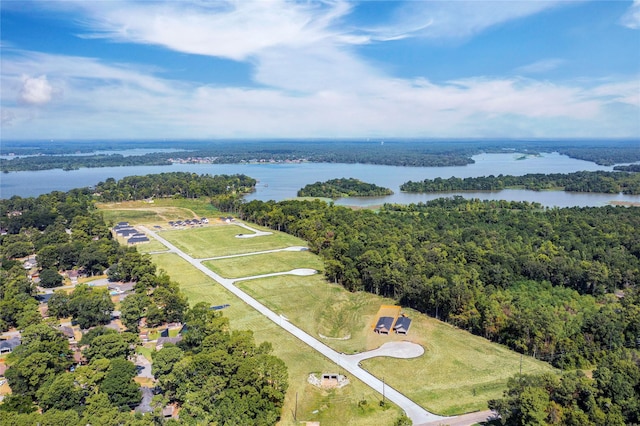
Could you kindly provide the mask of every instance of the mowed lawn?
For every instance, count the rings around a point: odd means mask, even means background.
[[[252,255],[205,261],[203,264],[223,277],[228,278],[237,278],[274,273],[279,272],[284,272],[299,268],[307,268],[314,269],[321,272],[323,269],[323,263],[319,257],[307,251],[280,251],[273,253],[267,253]]]
[[[419,358],[407,360],[388,358],[378,358],[362,361],[363,367],[427,409],[442,415],[453,415],[487,408],[487,400],[501,397],[508,378],[519,372],[520,364],[520,355],[504,347],[409,309],[402,309],[413,321],[408,335],[378,335],[372,331],[380,304],[395,304],[392,300],[384,299],[364,292],[350,293],[338,286],[328,283],[320,276],[306,277],[280,276],[255,280],[237,282],[239,287],[274,311],[287,317],[290,321],[338,351],[348,354],[374,349],[387,342],[407,340],[420,344],[425,348],[425,354]],[[529,357],[522,357],[522,373],[536,373],[553,370],[549,365]]]
[[[289,377],[289,387],[286,397],[280,425],[298,425],[302,421],[318,421],[322,424],[344,424],[368,426],[390,425],[400,414],[400,410],[393,405],[379,406],[381,396],[355,378],[350,377],[351,384],[341,389],[323,390],[308,384],[307,380],[310,373],[338,372],[337,366],[244,303],[214,281],[175,254],[165,253],[152,255],[154,262],[168,273],[174,281],[178,282],[192,305],[198,302],[204,302],[212,306],[230,304],[221,313],[230,320],[231,330],[251,330],[258,344],[266,340],[273,345],[273,353],[282,359],[287,365]],[[292,418],[296,410],[297,399],[297,422]],[[358,405],[362,401],[366,401],[365,405]]]
[[[252,238],[236,238],[240,234],[252,234],[248,229],[232,224],[219,224],[190,229],[165,231],[161,236],[194,258],[206,258],[263,251],[286,248],[292,246],[306,246],[305,241],[283,233],[274,232],[270,235],[260,236]],[[255,229],[271,231],[257,226],[251,225]]]

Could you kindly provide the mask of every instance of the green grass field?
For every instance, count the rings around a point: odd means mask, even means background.
[[[166,231],[162,233],[162,237],[166,239],[194,258],[206,258],[285,248],[291,246],[306,246],[305,242],[295,237],[282,233],[275,232],[271,235],[248,238],[235,238],[239,234],[250,234],[251,232],[244,228],[233,224],[224,224],[220,225],[212,225],[199,228]],[[267,230],[258,226],[251,226],[256,229]]]
[[[166,246],[165,246],[161,243],[153,239],[152,238],[150,242],[136,245],[137,250],[141,253],[147,253],[154,252],[163,251],[167,250]]]
[[[501,397],[507,379],[519,371],[520,355],[504,347],[416,312],[403,309],[413,320],[409,335],[378,335],[372,331],[377,311],[381,304],[393,304],[393,300],[386,300],[368,293],[350,293],[337,286],[327,283],[321,276],[305,277],[280,276],[240,282],[237,286],[277,313],[281,313],[293,323],[338,351],[348,354],[374,349],[389,341],[407,340],[423,345],[426,354],[416,359],[406,360],[387,358],[376,358],[363,361],[362,366],[426,408],[439,414],[452,415],[484,409],[488,399]],[[523,357],[523,373],[552,371],[549,365],[529,357]],[[321,339],[320,335],[334,339]]]
[[[298,268],[310,268],[319,271],[323,271],[323,264],[319,258],[307,251],[298,251],[294,252],[286,251],[270,253],[213,260],[203,262],[204,265],[225,278],[236,278],[280,272],[283,272]]]
[[[368,426],[390,425],[401,413],[395,405],[385,411],[378,405],[381,396],[353,377],[350,385],[340,390],[322,390],[306,383],[310,373],[337,372],[337,366],[267,319],[175,254],[165,254],[151,255],[155,262],[171,276],[174,281],[178,282],[192,304],[203,301],[211,305],[231,304],[221,312],[229,318],[232,330],[251,330],[254,334],[257,344],[267,340],[272,343],[275,355],[283,359],[288,368],[289,385],[280,425],[293,425],[300,424],[293,421],[297,395],[297,421],[319,421],[323,424],[348,424]],[[357,403],[366,399],[367,403],[362,409]]]

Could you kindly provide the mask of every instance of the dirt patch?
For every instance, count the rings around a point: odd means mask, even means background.
[[[371,328],[375,329],[379,319],[383,317],[388,317],[393,318],[394,324],[402,309],[400,306],[390,305],[381,305],[376,315]]]

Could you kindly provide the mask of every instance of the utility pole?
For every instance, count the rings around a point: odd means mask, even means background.
[[[294,415],[294,421],[297,421],[297,413],[298,397],[298,392],[296,392],[295,406]]]
[[[385,404],[385,381],[383,376],[382,380],[383,388],[382,387],[383,393],[382,391],[383,398],[382,403],[383,407]]]
[[[520,379],[522,376],[522,368],[523,354],[521,354],[520,361]]]
[[[521,352],[520,362],[520,366],[519,383],[519,388],[518,393],[519,391],[519,396],[521,396],[522,390],[522,365],[523,355]]]

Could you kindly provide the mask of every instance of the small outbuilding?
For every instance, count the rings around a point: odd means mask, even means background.
[[[127,240],[127,243],[131,245],[145,242],[149,242],[149,241],[148,237],[144,236],[140,236],[142,237],[132,237]]]
[[[119,236],[125,237],[125,238],[133,235],[139,232],[136,229],[132,228],[124,228],[126,229],[122,229],[116,230],[116,234]]]
[[[380,317],[373,331],[379,334],[389,334],[391,330],[393,325],[394,319],[393,317],[388,317],[384,316],[386,317]]]
[[[394,325],[393,329],[396,334],[401,334],[405,335],[407,334],[411,324],[411,319],[405,316],[400,316],[396,321],[395,325]]]

